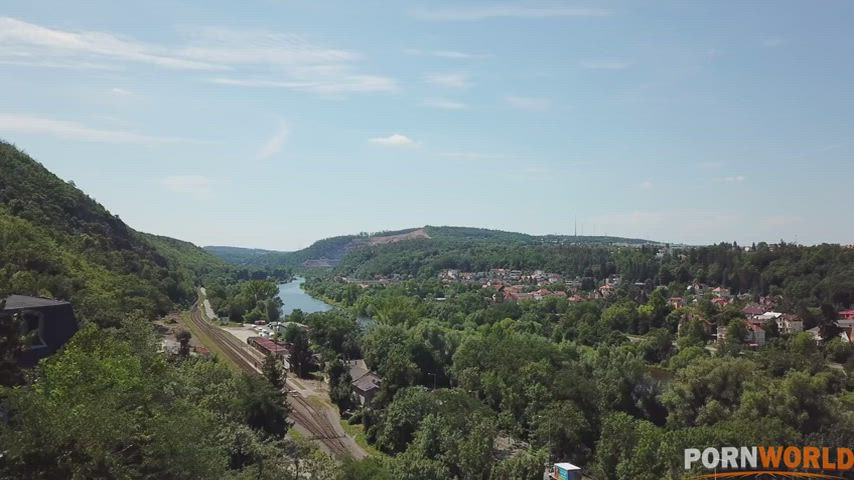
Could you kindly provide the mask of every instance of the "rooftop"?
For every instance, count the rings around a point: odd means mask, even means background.
[[[52,307],[53,306],[67,305],[69,302],[45,298],[20,295],[11,295],[5,299],[6,301],[4,309],[6,311],[10,311],[34,308]]]

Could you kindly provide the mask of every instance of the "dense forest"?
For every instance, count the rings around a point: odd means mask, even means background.
[[[444,479],[540,479],[544,461],[568,461],[584,467],[585,476],[598,479],[660,480],[685,478],[681,449],[736,445],[816,445],[846,448],[854,443],[854,347],[835,338],[819,345],[809,333],[771,335],[768,345],[756,351],[745,348],[736,332],[744,328],[742,311],[736,306],[720,309],[707,301],[676,309],[667,302],[671,292],[664,286],[645,296],[632,286],[624,286],[612,298],[576,303],[557,297],[527,302],[495,303],[488,288],[461,284],[444,284],[435,279],[413,279],[386,286],[358,287],[327,276],[310,279],[308,290],[341,306],[340,311],[308,315],[313,345],[324,359],[334,398],[343,410],[352,409],[351,423],[362,425],[370,442],[388,456],[361,478]],[[347,393],[349,378],[340,371],[340,361],[360,355],[383,379],[381,390],[371,403],[360,408]],[[718,345],[713,342],[706,324],[729,325],[728,341]],[[354,318],[369,315],[375,324],[361,330]]]

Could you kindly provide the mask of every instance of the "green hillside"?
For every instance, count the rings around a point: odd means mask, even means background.
[[[194,287],[205,276],[227,274],[231,268],[220,259],[189,243],[137,232],[71,183],[61,180],[29,156],[8,143],[0,143],[0,297],[13,293],[47,296],[72,301],[80,317],[105,325],[116,325],[123,313],[138,310],[148,316],[163,314],[176,304],[190,302],[194,297]]]
[[[337,260],[341,258],[354,246],[354,241],[360,237],[353,235],[347,235],[319,240],[307,248],[292,252],[267,251],[254,249],[243,249],[235,247],[227,247],[209,246],[204,248],[209,252],[234,265],[249,268],[261,268],[268,269],[300,267],[307,260],[323,258]]]
[[[253,259],[270,254],[285,253],[271,250],[225,246],[204,246],[204,250],[231,264],[238,265],[244,265],[252,262]]]
[[[440,226],[427,226],[396,231],[386,231],[373,234],[345,235],[321,240],[304,249],[293,252],[277,252],[229,247],[204,247],[210,252],[235,265],[264,268],[299,268],[307,261],[324,259],[328,262],[314,262],[336,267],[340,273],[365,277],[394,273],[431,274],[442,268],[481,269],[500,267],[523,268],[547,268],[561,272],[578,272],[590,264],[592,258],[597,265],[605,255],[605,249],[618,245],[640,245],[658,243],[646,240],[616,237],[551,235],[537,236],[521,233],[470,227]]]

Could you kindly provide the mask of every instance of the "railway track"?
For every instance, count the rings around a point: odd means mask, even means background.
[[[345,436],[336,430],[326,415],[313,406],[295,390],[289,390],[287,397],[288,401],[291,405],[291,417],[294,422],[310,433],[310,439],[321,442],[335,456],[341,458],[352,458],[352,453],[344,440]],[[198,303],[192,307],[190,314],[190,320],[192,324],[210,338],[229,359],[243,371],[250,375],[261,375],[260,367],[263,357],[260,353],[252,350],[230,334],[211,324],[204,318]]]

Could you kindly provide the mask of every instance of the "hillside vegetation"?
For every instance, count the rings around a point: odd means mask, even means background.
[[[102,325],[118,324],[122,313],[138,310],[148,317],[165,313],[176,303],[189,303],[195,298],[194,287],[204,277],[226,275],[232,270],[224,261],[189,243],[137,232],[71,183],[61,180],[32,158],[8,143],[0,143],[0,297],[13,293],[45,296],[72,301],[79,316]]]
[[[483,269],[503,267],[514,268],[540,268],[544,266],[563,273],[582,271],[581,265],[587,265],[592,257],[597,264],[608,246],[629,245],[637,246],[656,243],[648,240],[597,236],[584,237],[557,235],[536,236],[520,233],[469,227],[427,226],[396,231],[387,231],[374,234],[345,235],[321,240],[304,249],[293,252],[268,252],[230,247],[205,247],[208,251],[235,265],[261,267],[337,267],[341,273],[366,278],[394,273],[415,275],[422,274],[433,274],[442,268]],[[575,255],[565,256],[570,249],[584,252],[585,259],[581,262]]]

